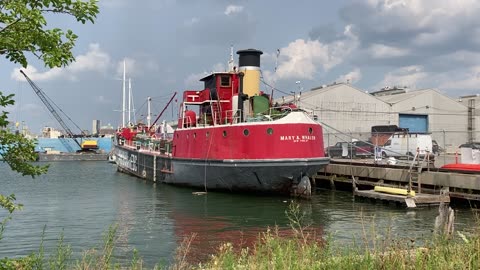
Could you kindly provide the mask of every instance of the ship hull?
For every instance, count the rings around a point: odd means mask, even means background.
[[[132,148],[121,146],[115,146],[118,170],[150,181],[192,187],[204,190],[220,190],[232,192],[267,193],[288,195],[304,176],[310,177],[329,163],[329,158],[301,158],[246,160],[214,160],[182,159],[139,151]]]

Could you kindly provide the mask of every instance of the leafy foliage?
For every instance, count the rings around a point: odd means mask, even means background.
[[[99,11],[96,0],[83,1],[79,0],[1,0],[0,5],[0,55],[14,63],[20,63],[24,68],[28,65],[26,53],[30,53],[43,61],[46,66],[51,68],[65,66],[75,60],[72,52],[77,36],[70,30],[65,31],[58,28],[48,29],[46,15],[51,14],[61,14],[69,16],[84,24],[88,21],[93,23]],[[8,112],[4,111],[0,114],[0,156],[14,171],[34,177],[47,171],[47,166],[33,166],[28,162],[35,161],[37,157],[34,151],[34,142],[19,134],[13,133],[8,129]],[[4,95],[0,90],[0,107],[5,107],[14,104],[13,95]]]
[[[25,53],[30,52],[45,63],[49,68],[64,66],[75,60],[72,51],[78,36],[74,34],[71,30],[64,31],[58,28],[47,29],[47,22],[45,15],[49,13],[58,14],[64,14],[74,17],[78,22],[85,23],[89,21],[93,23],[99,11],[96,0],[83,1],[79,0],[5,0],[0,1],[0,55],[4,55],[10,62],[19,63],[25,68],[28,63]]]
[[[72,17],[77,21],[83,24],[89,21],[93,23],[99,11],[96,0],[0,0],[0,56],[4,56],[9,61],[20,64],[26,68],[28,64],[26,53],[30,53],[42,61],[49,68],[65,66],[75,60],[72,52],[77,36],[70,30],[65,31],[59,28],[48,28],[46,16],[50,14],[61,14]],[[48,166],[41,166],[30,164],[38,158],[34,151],[35,142],[18,133],[13,132],[9,129],[8,112],[3,110],[0,113],[0,160],[7,163],[11,169],[25,175],[34,177],[47,172]],[[6,223],[14,211],[21,208],[21,204],[15,204],[15,195],[5,196],[0,194],[0,207],[8,211],[8,215],[0,224],[0,239]],[[6,95],[0,90],[0,109],[14,104],[14,95]],[[0,269],[9,268],[18,268],[7,258],[0,261]]]
[[[24,175],[28,175],[33,177],[41,174],[47,172],[47,166],[32,165],[30,162],[37,160],[37,155],[34,151],[35,146],[35,142],[25,137],[19,133],[12,133],[8,128],[8,119],[7,121],[8,112],[3,111],[0,115],[0,157],[14,170]],[[13,95],[4,96],[0,91],[0,106],[3,107],[14,104]]]

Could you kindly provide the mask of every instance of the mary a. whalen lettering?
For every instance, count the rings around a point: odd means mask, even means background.
[[[287,136],[280,136],[280,141],[285,141],[302,142],[311,141],[316,140],[316,136],[312,135],[289,135]]]

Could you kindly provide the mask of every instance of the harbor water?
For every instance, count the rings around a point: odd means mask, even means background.
[[[11,171],[6,164],[0,163],[0,194],[16,194],[17,202],[24,204],[24,209],[15,212],[11,221],[7,225],[0,244],[0,258],[22,256],[37,251],[43,238],[46,255],[53,250],[62,232],[65,242],[71,245],[74,255],[78,258],[88,249],[101,247],[102,236],[111,225],[117,225],[116,259],[120,262],[132,257],[133,250],[137,249],[147,265],[171,262],[176,249],[185,238],[194,236],[189,258],[193,262],[206,259],[222,242],[231,242],[237,246],[248,246],[255,242],[258,235],[275,226],[281,231],[289,231],[289,221],[285,213],[291,203],[291,198],[212,192],[196,196],[192,189],[175,187],[162,184],[154,184],[117,172],[115,165],[105,162],[51,162],[48,174],[36,178],[24,177]],[[437,207],[409,210],[398,206],[355,199],[351,192],[323,190],[317,190],[311,201],[298,201],[305,220],[318,235],[331,238],[335,245],[344,246],[363,240],[365,233],[369,239],[389,236],[413,239],[419,242],[431,236],[438,211]],[[475,224],[474,212],[465,207],[456,209],[456,230],[466,230]],[[0,209],[0,219],[6,217],[6,211]]]

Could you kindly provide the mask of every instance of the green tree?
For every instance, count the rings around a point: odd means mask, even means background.
[[[38,58],[49,68],[58,67],[64,67],[75,60],[72,50],[78,37],[70,30],[65,30],[58,28],[48,28],[47,19],[54,15],[69,16],[83,24],[89,22],[93,23],[99,11],[97,0],[0,0],[0,56],[4,56],[8,61],[19,64],[24,67],[28,66],[27,56]],[[47,172],[47,166],[40,166],[31,164],[37,157],[34,151],[35,142],[13,132],[9,129],[8,112],[2,110],[0,114],[0,158],[9,165],[11,169],[20,173],[25,176],[30,176],[34,177]],[[11,212],[17,208],[14,202],[15,196],[4,196],[0,194],[0,206]],[[14,104],[14,94],[6,95],[0,90],[0,109]]]

